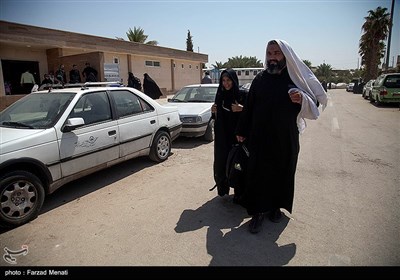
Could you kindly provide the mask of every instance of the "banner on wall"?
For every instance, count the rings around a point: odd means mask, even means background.
[[[110,63],[104,63],[104,73],[105,81],[110,82],[120,82],[122,81],[120,76],[119,65],[120,64]]]

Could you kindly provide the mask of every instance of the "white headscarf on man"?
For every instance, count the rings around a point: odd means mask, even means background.
[[[310,119],[317,119],[320,113],[316,104],[317,99],[322,106],[323,111],[327,105],[328,99],[324,89],[314,74],[302,60],[298,56],[285,40],[274,39],[278,44],[286,60],[286,64],[288,71],[290,77],[303,96],[301,110],[297,117],[297,125],[300,133],[302,133],[306,126],[305,118]],[[267,67],[267,56],[266,54],[265,63],[265,67]]]

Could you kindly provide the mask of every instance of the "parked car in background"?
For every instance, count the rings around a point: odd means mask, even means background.
[[[336,83],[330,82],[328,84],[328,89],[336,89]]]
[[[246,83],[242,85],[239,87],[240,92],[241,91],[243,91],[247,93],[249,92],[251,85],[251,83]]]
[[[218,84],[192,84],[184,87],[175,94],[172,98],[168,99],[168,102],[173,103],[178,107],[181,123],[182,121],[182,128],[181,135],[188,137],[204,137],[205,140],[210,142],[214,140],[214,121],[211,117],[211,107],[214,103],[216,94],[218,88]]]
[[[335,87],[337,89],[346,89],[347,91],[347,84],[345,83],[337,83]]]
[[[362,96],[364,99],[368,99],[370,94],[371,94],[372,89],[374,81],[376,80],[372,79],[370,80],[364,85],[363,89]]]
[[[369,97],[371,103],[377,102],[378,105],[382,103],[395,103],[400,102],[400,73],[386,73],[388,74],[383,74],[378,77],[375,81],[370,94]]]
[[[346,87],[346,91],[349,92],[353,92],[354,86],[355,84],[351,82],[352,83],[349,83]]]
[[[28,222],[37,217],[46,196],[65,184],[83,176],[133,158],[141,156],[149,156],[154,162],[162,162],[169,157],[171,150],[171,141],[180,135],[181,125],[177,108],[163,106],[138,90],[108,83],[87,83],[83,86],[76,88],[52,89],[31,93],[11,105],[0,113],[0,133],[1,137],[0,150],[0,226],[17,226]]]

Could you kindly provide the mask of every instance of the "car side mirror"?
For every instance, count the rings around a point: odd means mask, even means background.
[[[69,118],[64,126],[63,125],[62,132],[70,132],[75,129],[79,127],[84,125],[85,123],[83,118]]]

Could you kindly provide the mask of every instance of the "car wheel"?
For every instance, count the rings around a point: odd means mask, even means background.
[[[155,136],[151,147],[149,156],[151,160],[155,161],[156,162],[160,162],[164,161],[169,157],[171,150],[171,140],[170,136],[167,132],[163,131],[158,131]]]
[[[369,94],[369,99],[370,103],[374,103],[375,101],[372,96],[372,93]]]
[[[13,171],[0,178],[0,195],[1,199],[0,214],[0,223],[2,226],[11,227],[22,225],[36,218],[43,204],[45,195],[44,189],[41,181],[34,174],[24,171]]]
[[[214,120],[210,120],[207,127],[206,131],[204,135],[204,139],[209,142],[212,142],[214,139]]]

